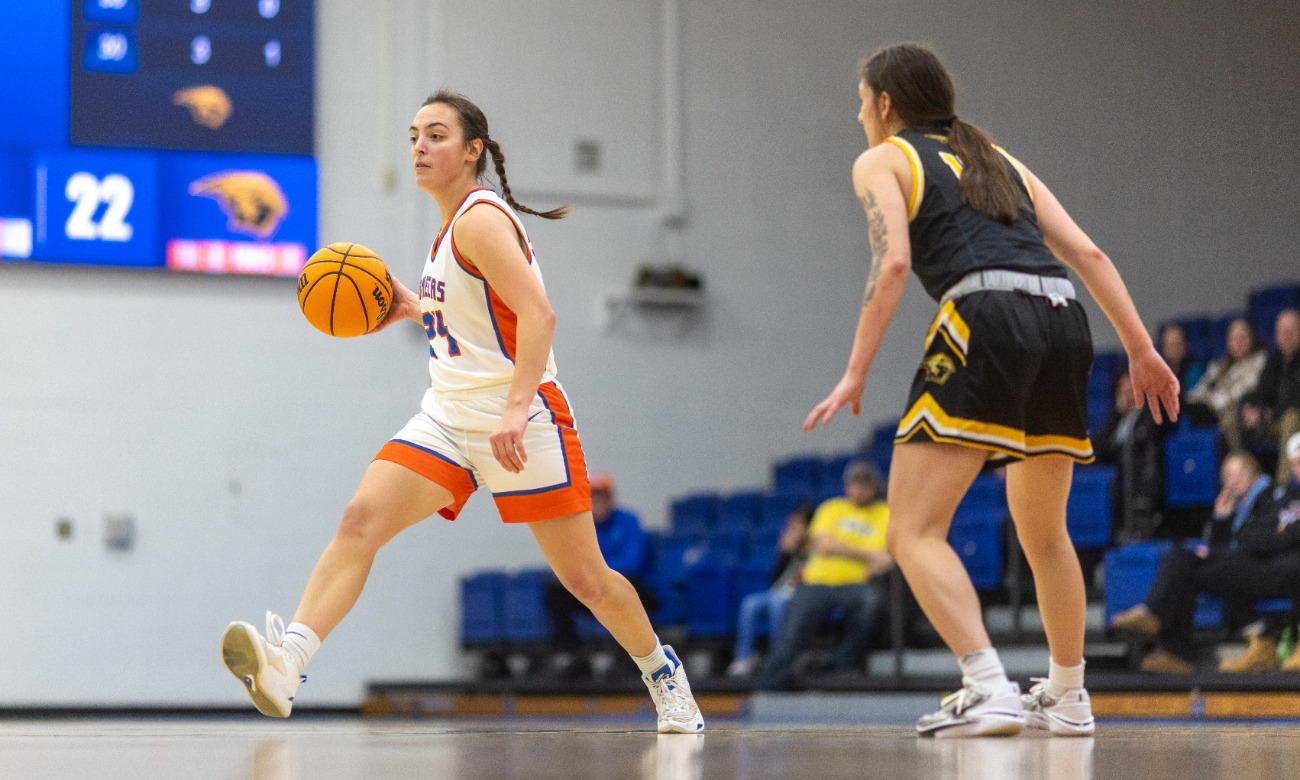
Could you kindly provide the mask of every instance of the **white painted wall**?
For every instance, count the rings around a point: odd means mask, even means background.
[[[981,124],[1037,171],[1120,266],[1146,319],[1240,307],[1251,286],[1297,276],[1293,237],[1300,172],[1294,87],[1300,76],[1290,45],[1298,11],[1276,1],[1243,9],[1205,2],[1049,4],[1031,2],[683,0],[684,116],[688,225],[676,236],[659,228],[661,180],[659,5],[631,0],[426,0],[318,3],[321,242],[348,240],[371,245],[409,285],[437,226],[434,204],[409,184],[404,130],[423,96],[442,85],[463,90],[485,107],[520,198],[531,205],[577,204],[571,219],[529,223],[560,320],[555,347],[592,466],[616,474],[622,498],[660,526],[670,497],[694,489],[730,489],[765,483],[772,460],[794,452],[849,449],[874,421],[898,415],[932,306],[913,283],[870,380],[863,418],[805,437],[798,423],[841,372],[866,273],[864,220],[849,190],[848,166],[865,144],[855,118],[855,62],[889,40],[918,39],[936,43],[959,78],[959,114]],[[292,282],[11,266],[0,268],[0,523],[0,590],[7,627],[0,635],[0,706],[240,704],[244,697],[217,662],[217,636],[230,619],[260,620],[266,607],[288,614],[370,455],[415,411],[425,378],[422,339],[414,329],[340,342],[312,332],[295,309]],[[381,554],[363,599],[313,664],[302,704],[356,704],[372,679],[445,678],[459,673],[457,579],[469,569],[540,564],[526,529],[500,526],[488,497],[477,495],[454,527],[438,519],[410,530]],[[679,338],[645,321],[605,329],[602,297],[627,288],[639,263],[668,261],[672,252],[705,275],[710,304],[703,322]],[[139,544],[125,553],[102,544],[103,516],[114,511],[135,515]],[[606,167],[593,175],[572,171],[572,144],[580,138],[601,142]],[[73,519],[73,539],[60,542],[52,531],[59,516]],[[1094,321],[1100,344],[1114,345],[1110,329]]]

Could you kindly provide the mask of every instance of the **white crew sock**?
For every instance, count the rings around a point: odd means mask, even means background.
[[[986,648],[961,657],[957,659],[963,675],[963,680],[971,683],[980,688],[990,690],[997,690],[1004,688],[1010,684],[997,652],[994,648]]]
[[[1077,666],[1067,667],[1058,665],[1054,660],[1049,660],[1048,691],[1054,698],[1061,699],[1068,691],[1083,687],[1085,662],[1081,660]]]
[[[299,672],[303,671],[321,645],[321,641],[312,629],[302,623],[292,622],[285,630],[283,642],[281,646],[295,663]]]
[[[678,665],[674,663],[666,654],[662,645],[656,636],[656,647],[649,655],[642,657],[631,656],[643,675],[652,679],[666,667],[669,675],[675,672]]]

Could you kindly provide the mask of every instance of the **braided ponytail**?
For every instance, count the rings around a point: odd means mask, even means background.
[[[499,143],[490,138],[483,138],[485,150],[491,154],[494,168],[502,190],[502,196],[507,203],[517,211],[530,214],[552,220],[560,219],[570,214],[570,206],[564,205],[544,212],[540,212],[519,203],[514,199],[509,186],[505,169],[505,159]]]
[[[466,143],[480,139],[484,145],[484,154],[480,155],[476,167],[476,175],[482,176],[486,168],[486,154],[491,153],[495,171],[500,183],[504,200],[516,211],[554,220],[568,215],[570,207],[566,205],[544,212],[540,212],[519,203],[514,199],[507,181],[504,156],[498,143],[489,137],[487,119],[479,107],[463,95],[446,90],[440,90],[426,99],[422,105],[444,104],[456,111]]]

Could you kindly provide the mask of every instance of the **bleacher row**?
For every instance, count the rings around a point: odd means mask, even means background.
[[[687,639],[724,640],[733,636],[739,603],[745,595],[769,587],[780,532],[793,508],[842,494],[842,472],[852,458],[866,458],[887,475],[893,445],[894,423],[875,426],[861,452],[789,457],[773,465],[771,489],[685,495],[672,501],[668,531],[650,533],[653,565],[644,580],[659,603],[650,615],[657,628],[677,626]],[[1096,464],[1077,468],[1069,499],[1067,528],[1078,549],[1104,551],[1106,619],[1141,600],[1154,576],[1156,563],[1169,540],[1112,547],[1116,468]],[[548,570],[479,571],[462,578],[462,644],[468,648],[516,648],[543,645],[553,633],[545,601]],[[1009,518],[1003,481],[996,473],[980,474],[957,510],[948,538],[980,592],[1003,588],[1009,549],[1005,542]],[[1218,491],[1219,429],[1212,427],[1197,428],[1183,420],[1165,440],[1165,507],[1209,510]],[[1228,323],[1244,315],[1264,340],[1271,339],[1276,314],[1287,307],[1300,307],[1300,284],[1271,286],[1249,294],[1247,311],[1176,318],[1187,334],[1191,357],[1204,362],[1224,355]],[[1099,431],[1114,405],[1114,382],[1128,365],[1123,351],[1097,352],[1087,391],[1090,430]],[[1202,598],[1196,620],[1197,628],[1212,628],[1221,624],[1221,605],[1214,599]],[[580,621],[579,634],[593,640],[609,639],[608,633],[592,618]],[[1287,602],[1269,603],[1264,609],[1290,608]]]
[[[1218,427],[1192,427],[1185,418],[1165,441],[1165,508],[1203,507],[1207,518],[1218,491],[1218,471],[1221,437]],[[1300,308],[1300,283],[1271,285],[1250,292],[1245,311],[1179,317],[1169,322],[1181,326],[1186,335],[1191,358],[1202,363],[1225,356],[1228,326],[1235,319],[1244,318],[1266,346],[1274,347],[1274,324],[1279,312],[1289,308]],[[1107,625],[1115,614],[1142,601],[1153,579],[1162,553],[1173,543],[1169,539],[1127,544],[1107,551],[1104,561],[1105,583],[1105,613]],[[1111,386],[1126,365],[1123,352],[1097,354],[1088,390],[1090,429],[1097,431],[1113,403]],[[1221,600],[1203,595],[1199,596],[1193,625],[1199,630],[1214,630],[1223,625],[1223,608]],[[1281,612],[1293,609],[1289,599],[1263,600],[1255,606],[1259,612]]]
[[[801,504],[812,504],[842,494],[842,473],[851,459],[865,457],[887,468],[887,442],[892,441],[893,425],[878,427],[871,453],[792,457],[774,465],[772,490],[696,494],[679,497],[671,503],[671,528],[665,532],[651,532],[653,566],[644,579],[659,603],[650,615],[656,626],[679,626],[688,639],[729,639],[734,633],[739,604],[745,595],[768,588],[777,552],[778,538],[789,514]],[[544,643],[553,632],[545,604],[546,569],[518,571],[480,571],[462,578],[462,644],[471,648]],[[1002,479],[994,473],[980,475],[957,510],[949,538],[980,590],[1001,588],[1005,557],[1004,524],[1009,518]],[[1076,545],[1083,548],[1105,547],[1111,539],[1113,466],[1079,468],[1069,500],[1069,530]],[[607,632],[590,618],[579,625],[580,635],[590,639],[608,638]]]

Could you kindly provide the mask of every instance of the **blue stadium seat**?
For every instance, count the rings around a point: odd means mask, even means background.
[[[1076,469],[1067,503],[1067,528],[1074,545],[1079,548],[1094,548],[1110,546],[1114,518],[1113,513],[1112,487],[1116,476],[1116,468],[1112,466],[1090,466]]]
[[[868,455],[883,475],[887,475],[891,464],[894,444],[894,439],[898,426],[898,421],[878,424],[871,432],[870,449]]]
[[[1262,340],[1272,348],[1276,348],[1274,341],[1275,323],[1276,317],[1282,310],[1290,308],[1300,308],[1300,284],[1290,283],[1260,288],[1250,293],[1248,300],[1247,317]]]
[[[792,512],[802,504],[808,503],[810,497],[805,495],[786,493],[773,493],[763,497],[760,504],[758,525],[754,530],[754,535],[765,535],[778,534],[784,529],[787,519]]]
[[[500,641],[505,638],[504,596],[507,574],[502,571],[481,571],[461,578],[461,640],[464,645],[480,644]]]
[[[1155,577],[1161,555],[1171,546],[1169,541],[1156,541],[1127,544],[1107,551],[1103,559],[1105,583],[1105,622],[1108,627],[1114,615],[1143,601]]]
[[[612,635],[608,631],[595,617],[589,614],[581,613],[575,615],[575,627],[580,640],[603,640],[612,639]]]
[[[1210,317],[1198,316],[1196,317],[1185,317],[1174,321],[1183,329],[1187,338],[1188,352],[1192,359],[1204,363],[1212,359],[1213,355],[1212,327],[1213,321]]]
[[[554,632],[545,598],[545,589],[552,576],[548,570],[523,570],[507,577],[504,590],[504,634],[507,640],[529,642],[550,639]]]
[[[707,540],[707,546],[704,554],[707,559],[725,565],[733,567],[739,565],[747,546],[747,536],[738,529],[715,529],[714,533],[710,534]]]
[[[1099,431],[1115,406],[1115,395],[1114,384],[1119,375],[1127,366],[1125,353],[1102,352],[1095,355],[1093,367],[1088,379],[1086,390],[1089,430]]]
[[[1165,446],[1166,505],[1170,507],[1209,506],[1213,504],[1218,491],[1218,473],[1217,452],[1219,433],[1217,427],[1203,427],[1176,431],[1167,438]]]
[[[1155,578],[1161,556],[1172,544],[1166,540],[1130,544],[1107,551],[1103,562],[1106,587],[1105,600],[1105,621],[1108,626],[1114,615],[1143,601]],[[1223,603],[1217,598],[1200,593],[1197,598],[1192,625],[1199,630],[1212,630],[1221,627],[1223,622]],[[1289,612],[1294,605],[1289,599],[1267,599],[1257,602],[1256,609],[1262,613]]]
[[[865,455],[857,453],[841,453],[824,459],[820,468],[817,495],[825,496],[829,491],[837,495],[843,495],[843,475],[847,466],[856,459],[865,459]]]
[[[959,506],[948,535],[948,541],[963,563],[977,591],[999,588],[1002,582],[1003,548],[1002,524],[1006,515],[1002,508],[982,506],[977,507]]]
[[[716,524],[716,528],[745,533],[759,524],[759,517],[764,495],[762,491],[741,491],[730,494],[721,499],[718,505]]]
[[[819,471],[821,467],[821,459],[816,456],[796,456],[775,463],[773,469],[774,492],[777,493],[807,496],[811,494],[817,485]]]
[[[693,568],[686,582],[686,626],[688,635],[695,637],[725,637],[734,633],[734,622],[736,618],[736,605],[734,596],[733,573],[734,569],[711,560]]]
[[[981,473],[975,479],[962,500],[960,507],[971,509],[996,509],[1001,511],[1005,514],[1007,507],[1005,481],[995,473]]]
[[[1090,379],[1095,378],[1106,386],[1108,392],[1115,379],[1127,368],[1127,354],[1121,350],[1108,350],[1095,353]]]
[[[670,513],[673,534],[688,534],[704,537],[717,522],[718,508],[721,498],[715,493],[702,493],[677,498],[671,502]]]

